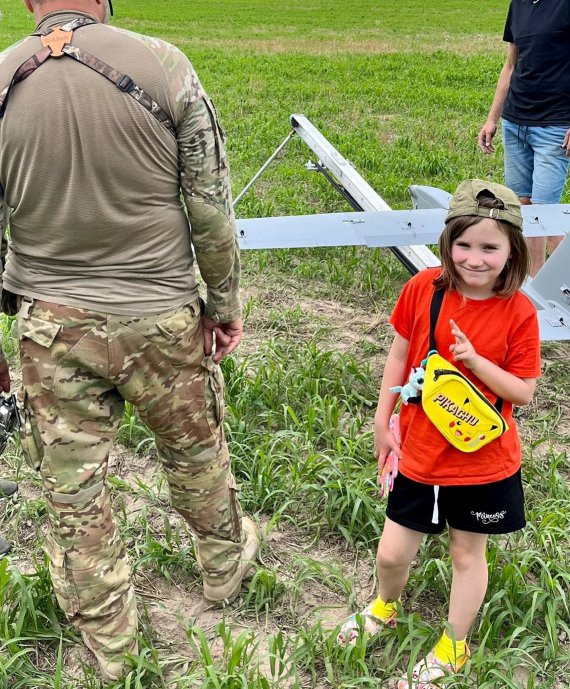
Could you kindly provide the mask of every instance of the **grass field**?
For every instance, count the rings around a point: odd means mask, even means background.
[[[223,362],[227,385],[227,430],[244,507],[264,525],[261,564],[250,587],[237,604],[222,612],[204,606],[189,532],[168,505],[167,489],[156,465],[152,438],[129,409],[110,463],[114,507],[135,573],[141,620],[141,653],[127,678],[114,689],[231,689],[385,687],[430,649],[445,619],[451,569],[445,536],[426,541],[413,568],[397,630],[383,632],[378,643],[346,649],[335,647],[336,624],[368,601],[374,589],[373,556],[385,513],[377,495],[370,429],[380,373],[390,339],[387,317],[408,274],[388,252],[345,249],[248,253],[244,258],[244,297],[247,335],[238,355]],[[289,131],[288,115],[303,112],[356,167],[393,208],[409,207],[408,184],[428,184],[452,190],[461,179],[472,176],[502,179],[502,152],[485,158],[476,150],[476,133],[485,118],[505,51],[500,39],[507,0],[474,3],[463,0],[290,0],[287,4],[276,0],[116,0],[116,25],[166,38],[186,51],[215,102],[225,127],[236,195]],[[534,402],[518,413],[523,441],[528,526],[523,532],[491,540],[489,551],[490,590],[471,637],[473,655],[464,677],[441,684],[448,687],[563,689],[570,686],[570,503],[568,345],[543,345],[544,371]],[[17,445],[0,457],[0,473],[21,480],[21,496],[0,505],[1,531],[15,542],[14,556],[0,560],[0,689],[97,689],[100,685],[91,658],[56,606],[41,548],[46,516],[39,481],[23,464]],[[349,210],[324,179],[304,171],[310,152],[296,139],[237,209],[239,217]],[[3,0],[0,10],[0,50],[34,29],[21,0]],[[18,363],[10,322],[3,320],[3,336],[17,385]]]

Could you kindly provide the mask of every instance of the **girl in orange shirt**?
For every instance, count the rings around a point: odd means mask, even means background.
[[[530,403],[535,390],[535,380],[540,374],[540,344],[535,306],[519,291],[528,271],[529,257],[522,231],[523,221],[517,196],[503,185],[470,179],[460,185],[451,200],[445,226],[439,242],[442,267],[422,271],[406,284],[390,319],[396,333],[386,361],[375,419],[375,452],[380,476],[391,453],[399,459],[399,470],[389,494],[386,521],[377,551],[378,597],[358,615],[353,615],[341,626],[338,643],[354,643],[360,631],[375,635],[384,625],[395,626],[398,601],[408,578],[409,570],[425,534],[439,533],[448,527],[453,570],[447,627],[434,649],[398,682],[398,689],[436,689],[435,679],[459,671],[470,657],[466,637],[484,600],[488,578],[486,551],[488,534],[512,532],[525,526],[523,496],[520,469],[521,447],[511,406]],[[455,365],[493,404],[502,397],[502,413],[510,430],[472,454],[466,454],[451,446],[426,416],[420,404],[401,405],[399,444],[389,424],[398,397],[390,389],[404,384],[407,373],[425,359],[429,346],[430,303],[436,289],[446,290],[434,334],[439,354]]]

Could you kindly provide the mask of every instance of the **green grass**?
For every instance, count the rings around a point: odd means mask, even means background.
[[[226,429],[244,507],[262,521],[265,533],[260,562],[251,586],[236,606],[215,615],[200,608],[200,583],[190,533],[168,504],[164,480],[154,474],[155,451],[152,437],[129,405],[119,437],[123,447],[113,459],[110,478],[115,512],[132,560],[141,613],[141,650],[128,677],[114,689],[248,689],[384,687],[431,647],[445,619],[451,571],[446,537],[428,539],[413,567],[396,633],[386,629],[378,643],[341,650],[334,642],[337,621],[366,602],[374,586],[373,554],[384,519],[384,506],[377,496],[370,424],[382,365],[390,335],[386,317],[408,275],[388,251],[351,249],[249,252],[243,256],[247,336],[236,356],[223,361],[227,390]],[[394,208],[409,207],[408,184],[428,184],[452,190],[462,178],[474,176],[502,179],[502,153],[483,158],[475,147],[476,132],[485,119],[505,51],[500,39],[507,2],[492,0],[475,5],[465,0],[420,0],[292,0],[289,4],[272,0],[117,0],[115,24],[166,38],[184,49],[216,103],[227,133],[234,192],[238,193],[289,131],[289,114],[304,112]],[[568,346],[544,345],[545,370],[534,404],[520,411],[529,526],[507,538],[491,538],[488,557],[490,584],[484,610],[474,626],[468,679],[446,681],[445,687],[555,689],[570,686],[570,539]],[[53,596],[41,547],[46,516],[37,478],[23,464],[16,443],[1,458],[2,473],[20,478],[24,497],[2,502],[2,530],[16,542],[14,559],[0,561],[0,688],[99,689],[97,675],[73,655],[81,649],[76,634],[63,618]],[[237,208],[239,217],[348,210],[325,180],[302,167],[312,153],[296,139]],[[34,28],[21,0],[4,0],[0,12],[0,50]],[[2,319],[2,343],[17,370],[12,320]]]

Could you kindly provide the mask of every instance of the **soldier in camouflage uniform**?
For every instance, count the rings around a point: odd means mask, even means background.
[[[50,520],[45,544],[57,600],[97,658],[105,678],[113,681],[124,671],[125,653],[136,653],[137,615],[127,556],[113,520],[106,480],[109,451],[128,399],[155,433],[158,453],[170,486],[172,503],[196,534],[196,550],[207,601],[218,602],[235,598],[260,546],[254,524],[241,513],[223,430],[223,380],[217,363],[237,346],[243,333],[238,292],[239,258],[223,134],[212,104],[185,55],[167,42],[108,26],[108,0],[23,0],[39,21],[35,34],[0,54],[0,224],[3,234],[10,223],[10,252],[3,278],[2,304],[5,312],[16,312],[23,372],[22,447],[28,462],[42,475]],[[194,260],[207,287],[206,302],[199,301]]]

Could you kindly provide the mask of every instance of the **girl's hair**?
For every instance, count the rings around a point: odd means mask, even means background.
[[[527,245],[521,230],[505,221],[495,220],[499,229],[508,237],[510,248],[510,257],[498,278],[493,290],[498,296],[510,297],[521,287],[529,271],[530,261]],[[458,290],[459,278],[452,259],[452,245],[463,233],[466,229],[477,224],[485,218],[477,216],[459,216],[448,221],[439,239],[439,247],[442,265],[442,273],[432,282],[437,289],[445,289]],[[479,206],[487,208],[495,208],[504,209],[504,204],[500,199],[486,196],[479,196]]]

